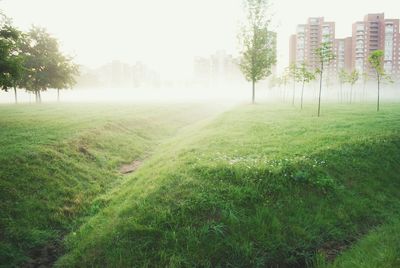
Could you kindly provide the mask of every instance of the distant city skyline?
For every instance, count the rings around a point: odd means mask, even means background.
[[[384,13],[365,14],[362,20],[356,20],[352,25],[352,32],[350,36],[338,39],[335,34],[335,22],[328,22],[322,17],[315,17],[309,18],[305,24],[300,24],[297,26],[296,33],[289,37],[289,64],[293,64],[300,65],[304,63],[312,70],[320,69],[320,65],[316,50],[325,42],[331,43],[332,47],[332,51],[335,55],[335,59],[332,60],[327,67],[337,75],[342,69],[348,72],[357,71],[361,74],[375,74],[369,63],[369,57],[373,51],[380,50],[384,51],[384,69],[387,74],[398,77],[400,73],[400,45],[399,18],[387,18]]]
[[[190,77],[193,72],[193,60],[197,57],[206,57],[222,49],[236,57],[239,50],[237,39],[237,34],[243,14],[242,9],[243,0],[205,0],[201,1],[179,0],[161,1],[163,0],[133,1],[117,0],[113,1],[45,0],[2,0],[0,4],[0,8],[5,14],[13,19],[15,25],[26,31],[32,24],[45,27],[61,41],[62,47],[66,52],[75,56],[77,62],[91,68],[95,68],[114,60],[118,60],[132,64],[140,60],[164,77],[182,79]],[[328,21],[336,21],[336,39],[350,36],[352,31],[351,24],[369,13],[385,13],[386,17],[400,18],[400,4],[395,0],[374,1],[367,4],[361,0],[350,1],[346,0],[331,1],[311,0],[296,1],[286,0],[274,0],[272,10],[273,30],[278,32],[277,42],[278,52],[278,72],[287,66],[289,59],[288,50],[289,46],[288,41],[290,35],[295,32],[296,26],[311,17],[324,17]]]

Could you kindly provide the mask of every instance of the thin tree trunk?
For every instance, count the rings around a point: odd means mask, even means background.
[[[377,112],[379,112],[380,108],[380,77],[378,74],[378,91],[377,106]]]
[[[323,72],[323,65],[322,65],[320,73],[320,87],[319,91],[318,106],[318,117],[320,116],[320,112],[321,100],[322,84]]]
[[[292,99],[292,106],[294,106],[295,98],[295,92],[296,82],[294,78],[293,83],[293,92],[292,96],[293,94]]]
[[[255,82],[253,79],[252,84],[252,104],[256,103],[255,102]]]
[[[353,88],[353,85],[351,85],[350,96],[350,98],[349,103],[352,104]]]
[[[14,86],[14,92],[15,100],[15,104],[17,104],[18,103],[17,92],[16,86]]]
[[[366,81],[364,81],[363,88],[363,101],[366,102],[367,102],[367,94]]]
[[[304,89],[305,81],[303,80],[302,88],[301,93],[301,109],[303,109],[303,99]]]
[[[313,97],[314,101],[317,101],[318,99],[318,92],[317,83],[314,83],[313,88]]]
[[[57,89],[57,100],[59,103],[60,99],[60,89]]]
[[[286,86],[287,86],[285,82],[284,86],[283,95],[283,101],[285,104],[286,100]]]

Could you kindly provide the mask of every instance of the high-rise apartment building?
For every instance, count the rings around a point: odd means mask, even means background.
[[[339,71],[343,69],[349,72],[352,68],[352,40],[351,36],[346,38],[339,39],[335,39],[334,46],[335,59],[334,60],[334,66],[337,71]]]
[[[306,54],[308,51],[306,50],[307,46],[306,34],[307,30],[306,29],[306,25],[298,25],[297,27],[296,34],[291,36],[290,41],[290,63],[293,63],[300,64],[306,61]]]
[[[290,37],[290,46],[289,53],[290,63],[298,63],[306,62],[312,68],[318,68],[318,58],[315,52],[322,42],[332,42],[333,46],[333,50],[336,56],[335,60],[330,64],[329,69],[338,71],[342,69],[349,71],[356,70],[362,73],[372,73],[368,58],[374,50],[384,50],[384,66],[385,72],[391,75],[400,77],[400,27],[398,19],[385,19],[384,13],[378,13],[376,14],[369,14],[365,16],[363,21],[355,22],[352,27],[352,37],[341,39],[335,39],[335,24],[332,22],[325,22],[323,18],[309,18],[307,24],[302,24],[297,26],[296,34]]]
[[[334,43],[335,35],[335,22],[326,22],[323,17],[308,18],[307,24],[298,25],[296,30],[296,34],[291,36],[290,41],[290,63],[294,63],[299,64],[306,63],[311,69],[315,69],[319,68],[319,60],[318,56],[316,52],[323,42],[327,42]],[[333,45],[331,49],[334,49]]]
[[[294,34],[290,36],[289,43],[289,64],[292,64],[297,62],[296,57],[297,53],[297,36],[298,35]]]
[[[385,72],[391,74],[398,77],[400,76],[400,40],[399,23],[399,19],[385,19],[384,42],[384,66]]]
[[[373,71],[369,65],[368,58],[371,53],[376,50],[384,50],[384,66],[385,72],[393,76],[399,76],[400,74],[399,58],[400,54],[400,48],[399,19],[385,19],[384,13],[378,13],[376,14],[369,14],[365,16],[363,21],[360,21],[353,24],[353,49],[352,68],[362,73],[372,73]]]
[[[382,39],[384,28],[384,14],[382,13],[380,14],[369,14],[365,16],[363,21],[359,21],[353,24],[352,30],[353,48],[352,64],[352,68],[362,73],[367,72],[369,68],[368,58],[371,53],[376,50],[384,50],[383,37]]]

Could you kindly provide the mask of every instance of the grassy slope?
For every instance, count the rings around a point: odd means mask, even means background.
[[[234,266],[241,267],[275,265],[304,265],[312,263],[317,252],[327,255],[353,242],[372,228],[399,216],[400,206],[399,178],[400,164],[400,109],[395,105],[386,105],[382,112],[376,113],[373,106],[330,106],[325,108],[321,118],[314,118],[315,111],[307,109],[300,112],[294,109],[258,105],[241,107],[225,114],[209,124],[189,129],[164,146],[118,189],[105,197],[110,202],[78,230],[67,237],[68,252],[57,264],[61,266],[96,266],[121,267],[144,266]]]
[[[213,110],[198,106],[183,105],[172,107],[156,105],[105,105],[101,106],[91,105],[2,105],[0,109],[0,259],[0,265],[15,265],[27,260],[33,249],[38,248],[63,235],[80,223],[83,217],[96,213],[104,204],[105,200],[92,200],[122,182],[124,177],[117,170],[121,164],[144,158],[159,145],[160,141],[176,132],[180,128],[207,115]]]
[[[323,260],[319,263],[318,267],[325,267],[334,268],[338,267],[345,268],[368,268],[383,267],[387,268],[392,267],[400,267],[400,223],[398,219],[393,222],[387,223],[372,231],[355,244],[355,245],[341,255],[332,263],[327,263]]]

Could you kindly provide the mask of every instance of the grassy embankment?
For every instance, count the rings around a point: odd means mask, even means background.
[[[315,118],[315,109],[307,108],[301,112],[295,108],[270,107],[262,105],[240,107],[224,114],[208,124],[190,128],[165,144],[119,187],[98,200],[103,206],[82,226],[67,237],[67,254],[58,261],[58,266],[93,267],[133,267],[150,266],[173,267],[247,267],[323,265],[323,258],[331,259],[360,239],[361,247],[374,243],[374,233],[387,237],[387,248],[398,245],[399,234],[392,236],[392,230],[372,231],[379,225],[388,226],[400,216],[400,110],[397,104],[386,104],[380,113],[376,113],[373,105],[325,106],[322,118]],[[357,262],[357,245],[337,259],[340,268],[340,259]],[[395,258],[399,258],[399,251],[395,251]]]
[[[392,267],[400,267],[400,223],[397,217],[393,222],[390,222],[373,230],[367,235],[364,237],[348,250],[341,255],[332,263],[328,263],[323,259],[318,263],[317,267],[338,268],[370,268],[383,267],[387,268]]]
[[[0,266],[13,266],[28,261],[30,257],[41,258],[43,247],[50,247],[50,254],[59,255],[59,239],[82,223],[85,217],[96,214],[104,204],[105,200],[94,199],[119,185],[124,179],[118,169],[121,164],[144,159],[150,155],[166,137],[173,135],[178,129],[213,113],[213,110],[199,105],[180,105],[173,107],[157,105],[29,105],[2,105],[0,109]],[[57,256],[43,256],[47,258],[54,258]]]

